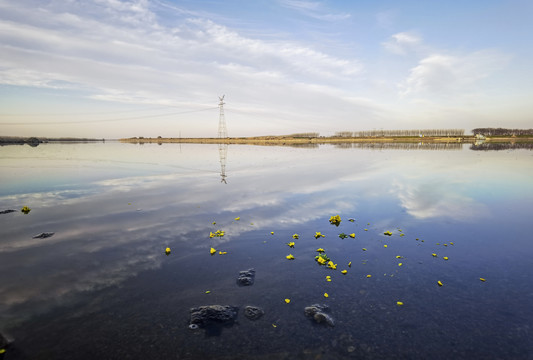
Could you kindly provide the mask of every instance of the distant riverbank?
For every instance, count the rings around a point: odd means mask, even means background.
[[[85,142],[105,142],[105,139],[79,138],[56,138],[34,137],[27,137],[5,136],[0,136],[0,146],[9,145],[22,145],[26,144],[32,146],[38,146],[39,144],[52,142],[56,143],[60,143],[62,142],[66,143]]]
[[[147,143],[178,143],[233,144],[266,145],[286,145],[309,144],[346,143],[417,143],[421,142],[428,143],[474,143],[479,140],[472,136],[450,137],[302,137],[280,136],[265,136],[263,137],[214,138],[165,138],[161,137],[155,138],[130,138],[120,139],[120,142],[140,144]],[[486,142],[533,142],[533,137],[493,137],[482,140]]]

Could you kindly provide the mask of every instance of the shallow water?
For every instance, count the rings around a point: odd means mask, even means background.
[[[390,148],[322,145],[313,148],[171,144],[47,144],[36,147],[8,146],[0,148],[0,210],[31,208],[29,215],[18,211],[0,216],[0,331],[15,340],[4,359],[295,359],[391,359],[533,359],[533,279],[530,274],[533,255],[530,226],[533,204],[533,150],[472,151],[468,145],[444,147],[409,145]],[[214,304],[239,306],[236,324],[189,330],[189,308]],[[304,307],[317,303],[328,304],[335,328],[316,324],[304,316]],[[256,268],[255,285],[241,288],[235,283],[240,270]],[[262,306],[266,315],[253,322],[242,316],[245,305]],[[338,267],[335,271],[319,265],[314,259],[320,246]],[[343,220],[338,227],[329,223],[330,216],[339,214]],[[56,232],[51,238],[31,238],[43,232]],[[210,247],[228,254],[210,256]],[[224,237],[208,237],[217,230],[225,231]],[[338,238],[339,233],[355,234],[355,238]],[[317,230],[326,237],[314,239]],[[173,251],[166,257],[166,246]]]

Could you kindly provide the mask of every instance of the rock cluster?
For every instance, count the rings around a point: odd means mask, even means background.
[[[325,313],[330,308],[326,305],[313,304],[313,305],[304,308],[304,312],[306,316],[311,318],[317,323],[321,324],[325,324],[329,326],[335,326],[335,322],[331,316]]]
[[[190,309],[190,324],[193,324],[202,327],[206,326],[207,324],[214,323],[232,324],[237,316],[239,308],[234,306],[226,305],[211,305],[207,306],[202,306]]]
[[[244,271],[240,271],[239,275],[237,279],[237,284],[240,286],[249,286],[253,285],[255,278],[255,269],[252,268]]]

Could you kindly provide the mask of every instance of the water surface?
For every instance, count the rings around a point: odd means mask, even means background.
[[[29,215],[18,212],[0,215],[0,331],[15,339],[5,359],[167,359],[234,359],[355,358],[370,359],[532,359],[533,282],[530,272],[533,255],[530,226],[533,204],[533,151],[526,149],[474,152],[468,145],[371,147],[322,145],[311,148],[174,144],[47,144],[36,147],[10,146],[0,148],[0,210],[31,207]],[[235,325],[190,331],[189,308],[213,303],[240,307]],[[317,303],[328,305],[336,327],[315,324],[304,316],[304,307]],[[240,270],[256,269],[256,283],[249,287],[237,287],[236,279]],[[314,259],[320,246],[337,265],[337,271],[318,265]],[[261,306],[266,314],[255,322],[242,316],[245,305]],[[330,216],[339,214],[343,222],[337,227],[329,223]],[[53,237],[42,239],[31,238],[43,232],[55,232]],[[225,232],[224,237],[208,237],[218,229]],[[228,254],[210,256],[211,247]],[[340,233],[356,235],[341,240]],[[314,239],[318,230],[326,237]],[[172,253],[166,257],[165,248],[170,246]]]

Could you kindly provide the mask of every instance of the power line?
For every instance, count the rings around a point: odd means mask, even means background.
[[[48,122],[0,122],[0,125],[49,125],[70,124],[93,123],[109,122],[122,121],[135,120],[149,118],[170,116],[191,113],[213,110],[219,107],[210,107],[210,108],[195,110],[162,114],[152,115],[148,115],[135,117],[121,118],[116,118],[96,120],[58,121]]]

